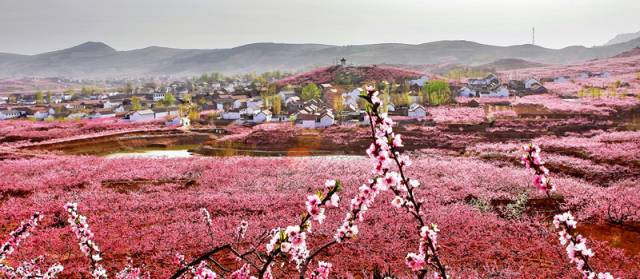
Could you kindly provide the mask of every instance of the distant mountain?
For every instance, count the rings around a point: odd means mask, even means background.
[[[528,61],[526,60],[514,58],[508,58],[506,59],[502,59],[489,63],[477,66],[474,68],[483,69],[490,69],[498,71],[505,71],[519,69],[528,68],[548,66],[546,64]]]
[[[229,74],[278,70],[285,71],[305,71],[324,66],[334,65],[337,59],[346,58],[349,64],[360,65],[382,64],[401,65],[454,64],[477,66],[503,59],[522,59],[532,63],[555,64],[573,63],[598,58],[606,58],[640,46],[640,38],[623,43],[606,46],[594,47],[573,46],[561,49],[549,49],[534,45],[496,46],[486,45],[468,41],[439,41],[416,45],[404,44],[381,44],[342,46],[308,44],[256,43],[228,49],[179,49],[155,47],[126,51],[117,51],[103,43],[89,42],[67,49],[35,55],[24,55],[0,53],[0,77],[23,77],[27,76],[48,77],[96,78],[120,78],[168,75],[176,77],[198,75],[202,73],[215,71]]]
[[[631,33],[619,34],[605,44],[605,46],[628,42],[629,41],[640,38],[640,31],[639,31],[635,33]]]

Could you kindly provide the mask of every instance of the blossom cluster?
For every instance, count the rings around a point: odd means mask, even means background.
[[[40,256],[30,261],[25,261],[15,269],[6,263],[6,259],[19,247],[21,242],[30,236],[33,231],[42,219],[42,215],[36,211],[29,220],[21,222],[21,224],[14,230],[10,234],[10,238],[0,246],[0,274],[5,276],[8,278],[45,278],[43,279],[55,278],[57,274],[63,271],[63,266],[58,263],[54,264],[43,273],[38,264],[43,261],[44,257]]]
[[[577,223],[570,212],[559,214],[554,217],[553,223],[555,228],[559,230],[559,239],[561,244],[566,247],[567,255],[569,258],[570,262],[575,264],[578,271],[582,273],[584,279],[592,279],[596,278],[601,279],[611,279],[615,278],[608,272],[602,272],[598,273],[594,272],[588,264],[588,259],[596,254],[586,246],[586,240],[582,235],[573,233],[572,235],[572,230],[575,230]]]
[[[332,264],[327,262],[321,261],[319,262],[318,263],[318,267],[313,272],[310,277],[310,279],[328,279],[332,266]]]
[[[0,263],[5,261],[6,258],[13,253],[23,240],[29,237],[42,218],[42,216],[36,211],[29,220],[21,222],[20,226],[10,233],[10,238],[4,243],[0,247]],[[2,268],[1,264],[0,268]]]
[[[534,174],[533,183],[537,188],[545,192],[553,192],[556,190],[555,186],[552,182],[548,176],[550,171],[544,166],[544,162],[540,156],[540,148],[536,145],[531,144],[523,146],[524,155],[522,155],[521,160],[522,164],[529,170],[532,170]]]
[[[214,271],[210,269],[205,261],[201,261],[197,266],[190,266],[185,260],[185,256],[180,253],[176,253],[174,258],[175,262],[179,267],[184,268],[188,271],[193,279],[217,279],[218,275]],[[130,279],[137,279],[143,277],[133,277]],[[184,274],[181,278],[185,278]]]
[[[400,135],[393,132],[393,120],[386,115],[378,113],[378,108],[382,103],[378,95],[379,93],[371,88],[367,88],[369,100],[372,106],[369,114],[372,131],[375,140],[367,150],[367,154],[374,162],[373,174],[377,177],[371,182],[375,199],[378,190],[391,189],[395,196],[391,203],[395,208],[404,208],[416,218],[420,224],[424,223],[420,212],[421,202],[416,199],[414,190],[420,186],[420,182],[414,179],[405,178],[404,167],[409,167],[412,163],[406,155],[401,155],[400,149],[404,146]],[[438,269],[436,276],[446,277],[444,266],[440,263],[436,253],[438,227],[434,223],[430,227],[422,226],[420,233],[419,253],[408,253],[405,264],[415,272],[422,272],[427,263]],[[390,166],[395,163],[399,172],[390,171]],[[363,184],[364,189],[359,192],[365,193],[369,190]],[[365,212],[367,206],[365,202]]]
[[[555,215],[553,223],[559,234],[559,240],[561,245],[565,246],[570,262],[576,264],[576,269],[582,273],[583,278],[590,279],[598,278],[599,279],[613,279],[613,276],[607,272],[603,273],[598,273],[594,272],[588,262],[588,259],[594,256],[594,252],[586,246],[586,240],[582,235],[575,233],[577,222],[569,211],[564,213]],[[532,144],[523,146],[524,155],[521,158],[522,163],[529,169],[534,170],[534,185],[548,194],[556,190],[555,186],[548,177],[549,173],[548,169],[544,167],[544,163],[540,156],[540,150],[539,146]]]
[[[102,260],[101,251],[97,244],[93,240],[94,234],[90,229],[86,217],[78,213],[77,203],[68,203],[63,207],[69,215],[68,223],[70,224],[71,229],[78,239],[81,252],[90,259],[92,268],[91,274],[93,278],[107,278],[107,272],[99,262]]]
[[[307,232],[311,232],[311,223],[309,219],[316,221],[321,224],[325,218],[325,206],[332,206],[337,207],[339,200],[338,192],[341,186],[339,181],[333,180],[327,180],[324,185],[326,189],[326,195],[323,190],[307,197],[305,204],[306,208],[306,212],[302,217],[302,221],[300,225],[295,225],[287,226],[285,229],[277,228],[273,230],[271,240],[267,243],[266,248],[267,253],[273,257],[281,253],[290,257],[290,261],[295,263],[297,268],[301,269],[302,265],[306,263],[309,256],[309,252],[306,241],[307,236]]]
[[[246,220],[242,220],[236,229],[236,235],[237,239],[240,239],[244,238],[248,228],[248,223]]]
[[[127,262],[127,264],[122,270],[117,273],[116,274],[116,278],[119,279],[149,279],[151,278],[149,273],[148,272],[144,272],[143,268],[135,267],[133,266],[133,262],[131,258],[129,258]],[[215,277],[213,278],[207,278],[210,279],[215,279]]]
[[[251,275],[251,272],[250,267],[248,264],[244,264],[241,268],[233,272],[230,277],[232,279],[256,279],[256,277]],[[269,270],[263,278],[267,279],[271,279],[270,272]]]
[[[43,273],[40,268],[41,263],[44,259],[44,256],[39,256],[34,259],[30,261],[25,261],[18,267],[14,270],[6,270],[4,275],[8,278],[12,279],[23,278],[33,278],[52,279],[57,278],[57,274],[63,271],[63,266],[58,263],[54,264],[50,267]]]

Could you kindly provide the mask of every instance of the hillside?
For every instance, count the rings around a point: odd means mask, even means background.
[[[408,70],[391,67],[372,65],[374,66],[342,66],[336,65],[334,66],[324,67],[311,71],[289,77],[278,81],[278,84],[284,85],[287,84],[298,85],[308,83],[322,84],[323,83],[333,83],[340,84],[346,82],[349,84],[358,84],[364,81],[371,80],[376,80],[399,81],[403,79],[413,79],[418,78],[424,74],[417,71]]]
[[[619,34],[605,44],[605,46],[611,45],[628,42],[629,41],[640,38],[640,31],[639,31],[635,33],[631,33]]]
[[[574,63],[599,58],[606,58],[636,47],[640,47],[640,38],[625,43],[591,48],[576,46],[559,49],[550,49],[534,45],[498,46],[486,45],[468,41],[439,41],[416,45],[402,44],[382,44],[343,46],[308,44],[256,43],[228,49],[178,49],[159,47],[150,47],[136,50],[118,51],[103,43],[90,42],[71,48],[36,55],[0,54],[0,78],[32,76],[41,77],[104,78],[139,77],[164,75],[179,76],[188,76],[215,71],[229,74],[278,70],[285,71],[305,71],[319,67],[333,65],[337,59],[344,57],[353,65],[389,64],[402,65],[455,64],[477,66],[503,59],[520,59],[535,63],[552,64]]]
[[[640,47],[637,47],[632,49],[621,53],[614,56],[613,58],[619,58],[630,57],[640,55]]]

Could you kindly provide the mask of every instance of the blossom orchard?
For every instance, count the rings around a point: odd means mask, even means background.
[[[333,267],[340,264],[321,260],[315,261],[316,257],[331,247],[353,239],[359,234],[358,224],[363,221],[366,213],[373,206],[378,195],[384,192],[392,193],[391,206],[408,213],[416,223],[416,234],[417,246],[415,251],[408,252],[405,258],[405,265],[419,278],[448,278],[447,269],[440,257],[438,246],[438,225],[427,222],[422,208],[426,201],[417,196],[416,191],[420,186],[420,182],[407,176],[406,169],[411,166],[411,161],[403,152],[402,136],[393,132],[394,123],[387,115],[379,112],[381,101],[377,91],[368,86],[366,94],[361,97],[367,101],[366,111],[370,120],[371,144],[366,152],[372,162],[371,177],[359,187],[357,193],[350,201],[343,220],[335,230],[333,237],[325,243],[314,247],[309,247],[307,239],[313,235],[314,227],[324,223],[327,209],[338,207],[340,203],[339,193],[343,187],[340,181],[330,179],[325,182],[324,187],[304,200],[304,211],[300,215],[300,222],[281,228],[275,228],[252,240],[241,241],[246,235],[249,224],[245,221],[241,222],[234,233],[235,241],[214,248],[190,261],[182,254],[176,254],[177,270],[170,279],[185,278],[209,279],[220,278],[273,278],[272,270],[283,267],[287,263],[294,264],[300,278],[328,279]],[[37,212],[29,221],[23,223],[12,233],[0,252],[0,273],[12,278],[55,278],[56,274],[62,271],[62,265],[56,264],[43,273],[37,267],[42,261],[37,259],[14,269],[5,264],[5,260],[36,227],[41,217]],[[596,273],[587,262],[595,254],[586,247],[586,240],[575,232],[576,222],[568,211],[555,217],[554,224],[559,231],[561,244],[566,247],[570,259],[585,278],[613,278],[609,273]],[[87,258],[90,264],[88,270],[93,278],[108,278],[108,273],[101,264],[102,253],[94,238],[86,217],[79,213],[77,203],[68,203],[64,207],[69,216],[68,222],[77,239],[81,251]],[[524,148],[523,163],[534,172],[534,184],[548,195],[555,190],[555,184],[549,179],[549,173],[540,157],[540,150],[537,146],[529,145]],[[115,278],[146,278],[150,275],[129,261],[126,267],[116,274]],[[221,251],[229,252],[238,259],[238,270],[229,269],[215,260],[212,256]],[[212,215],[203,207],[201,214],[210,236],[214,242]],[[25,276],[17,270],[27,270],[35,275]],[[315,262],[316,266],[310,269],[309,265]]]
[[[554,216],[553,224],[558,231],[560,243],[566,248],[567,255],[571,263],[575,264],[577,269],[585,279],[591,279],[595,278],[602,279],[611,279],[615,278],[608,272],[595,272],[589,263],[589,259],[595,255],[593,251],[586,246],[586,239],[575,231],[577,223],[571,213],[568,211]],[[535,186],[546,194],[549,199],[552,199],[551,194],[556,191],[556,186],[553,181],[549,178],[549,170],[544,166],[545,164],[540,155],[541,150],[539,146],[532,144],[523,146],[524,153],[521,158],[521,161],[526,168],[532,171],[534,175],[533,182]],[[556,204],[559,210],[559,204]]]

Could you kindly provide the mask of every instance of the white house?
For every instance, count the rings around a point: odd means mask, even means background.
[[[106,110],[103,110],[99,111],[95,111],[89,114],[89,118],[93,119],[106,118],[116,117],[116,113],[112,111]]]
[[[387,106],[387,111],[392,112],[396,111],[395,110],[395,105],[392,103],[388,103]]]
[[[147,110],[143,110],[137,111],[130,115],[129,118],[132,121],[136,122],[147,121],[151,121],[155,119],[155,112],[149,109],[145,109]]]
[[[157,92],[153,93],[153,101],[156,102],[161,101],[165,99],[165,93],[161,92]]]
[[[157,119],[164,118],[168,116],[173,116],[178,115],[178,111],[174,108],[160,108],[158,109],[153,109],[154,114],[154,118]]]
[[[535,85],[537,84],[540,85],[540,82],[537,80],[533,78],[530,78],[524,81],[525,89],[530,89]]]
[[[241,119],[242,115],[244,114],[243,111],[236,109],[235,110],[231,110],[223,112],[222,117],[222,119],[227,120],[237,120]]]
[[[317,116],[313,114],[308,114],[298,113],[296,117],[295,125],[298,127],[303,128],[315,128],[316,126]]]
[[[473,91],[467,87],[465,86],[466,87],[462,87],[459,93],[460,96],[465,97],[475,97],[476,95],[475,91]]]
[[[287,100],[288,98],[296,96],[295,91],[293,90],[281,90],[278,94],[281,98],[283,100]]]
[[[260,123],[267,122],[271,121],[272,113],[268,110],[258,110],[253,113],[253,122],[256,123]]]
[[[123,105],[121,105],[117,107],[113,110],[115,113],[121,113],[125,112],[125,109]]]
[[[165,123],[165,125],[170,126],[176,126],[189,127],[190,125],[190,119],[185,117],[177,117],[177,116],[169,119]]]
[[[247,112],[250,114],[255,113],[253,112],[258,111],[262,108],[264,104],[263,100],[259,99],[249,99],[246,103],[247,108]]]
[[[67,116],[66,119],[73,120],[77,120],[82,119],[86,117],[86,113],[79,112],[77,113],[72,113]]]
[[[319,121],[316,125],[316,127],[318,127],[323,128],[328,127],[334,124],[334,117],[333,115],[329,110],[321,115]]]
[[[122,105],[122,102],[113,102],[109,100],[104,103],[103,104],[103,108],[106,109],[112,109],[116,107],[118,107]]]
[[[235,86],[234,84],[230,84],[224,87],[225,91],[231,93],[235,92]]]
[[[0,120],[13,119],[18,118],[22,115],[21,114],[19,111],[15,110],[0,110]]]
[[[482,90],[477,91],[473,89],[467,88],[469,87],[464,87],[460,90],[459,95],[465,97],[508,97],[509,95],[509,91],[506,87],[501,86],[500,87],[486,91]]]
[[[422,105],[416,104],[412,104],[408,110],[408,117],[417,118],[421,118],[426,117],[426,110]]]
[[[494,90],[487,92],[480,92],[480,97],[508,97],[509,95],[509,90],[506,88],[502,86]]]
[[[423,76],[418,79],[412,80],[409,81],[409,82],[411,86],[416,85],[421,87],[430,80],[429,79],[427,76]]]

